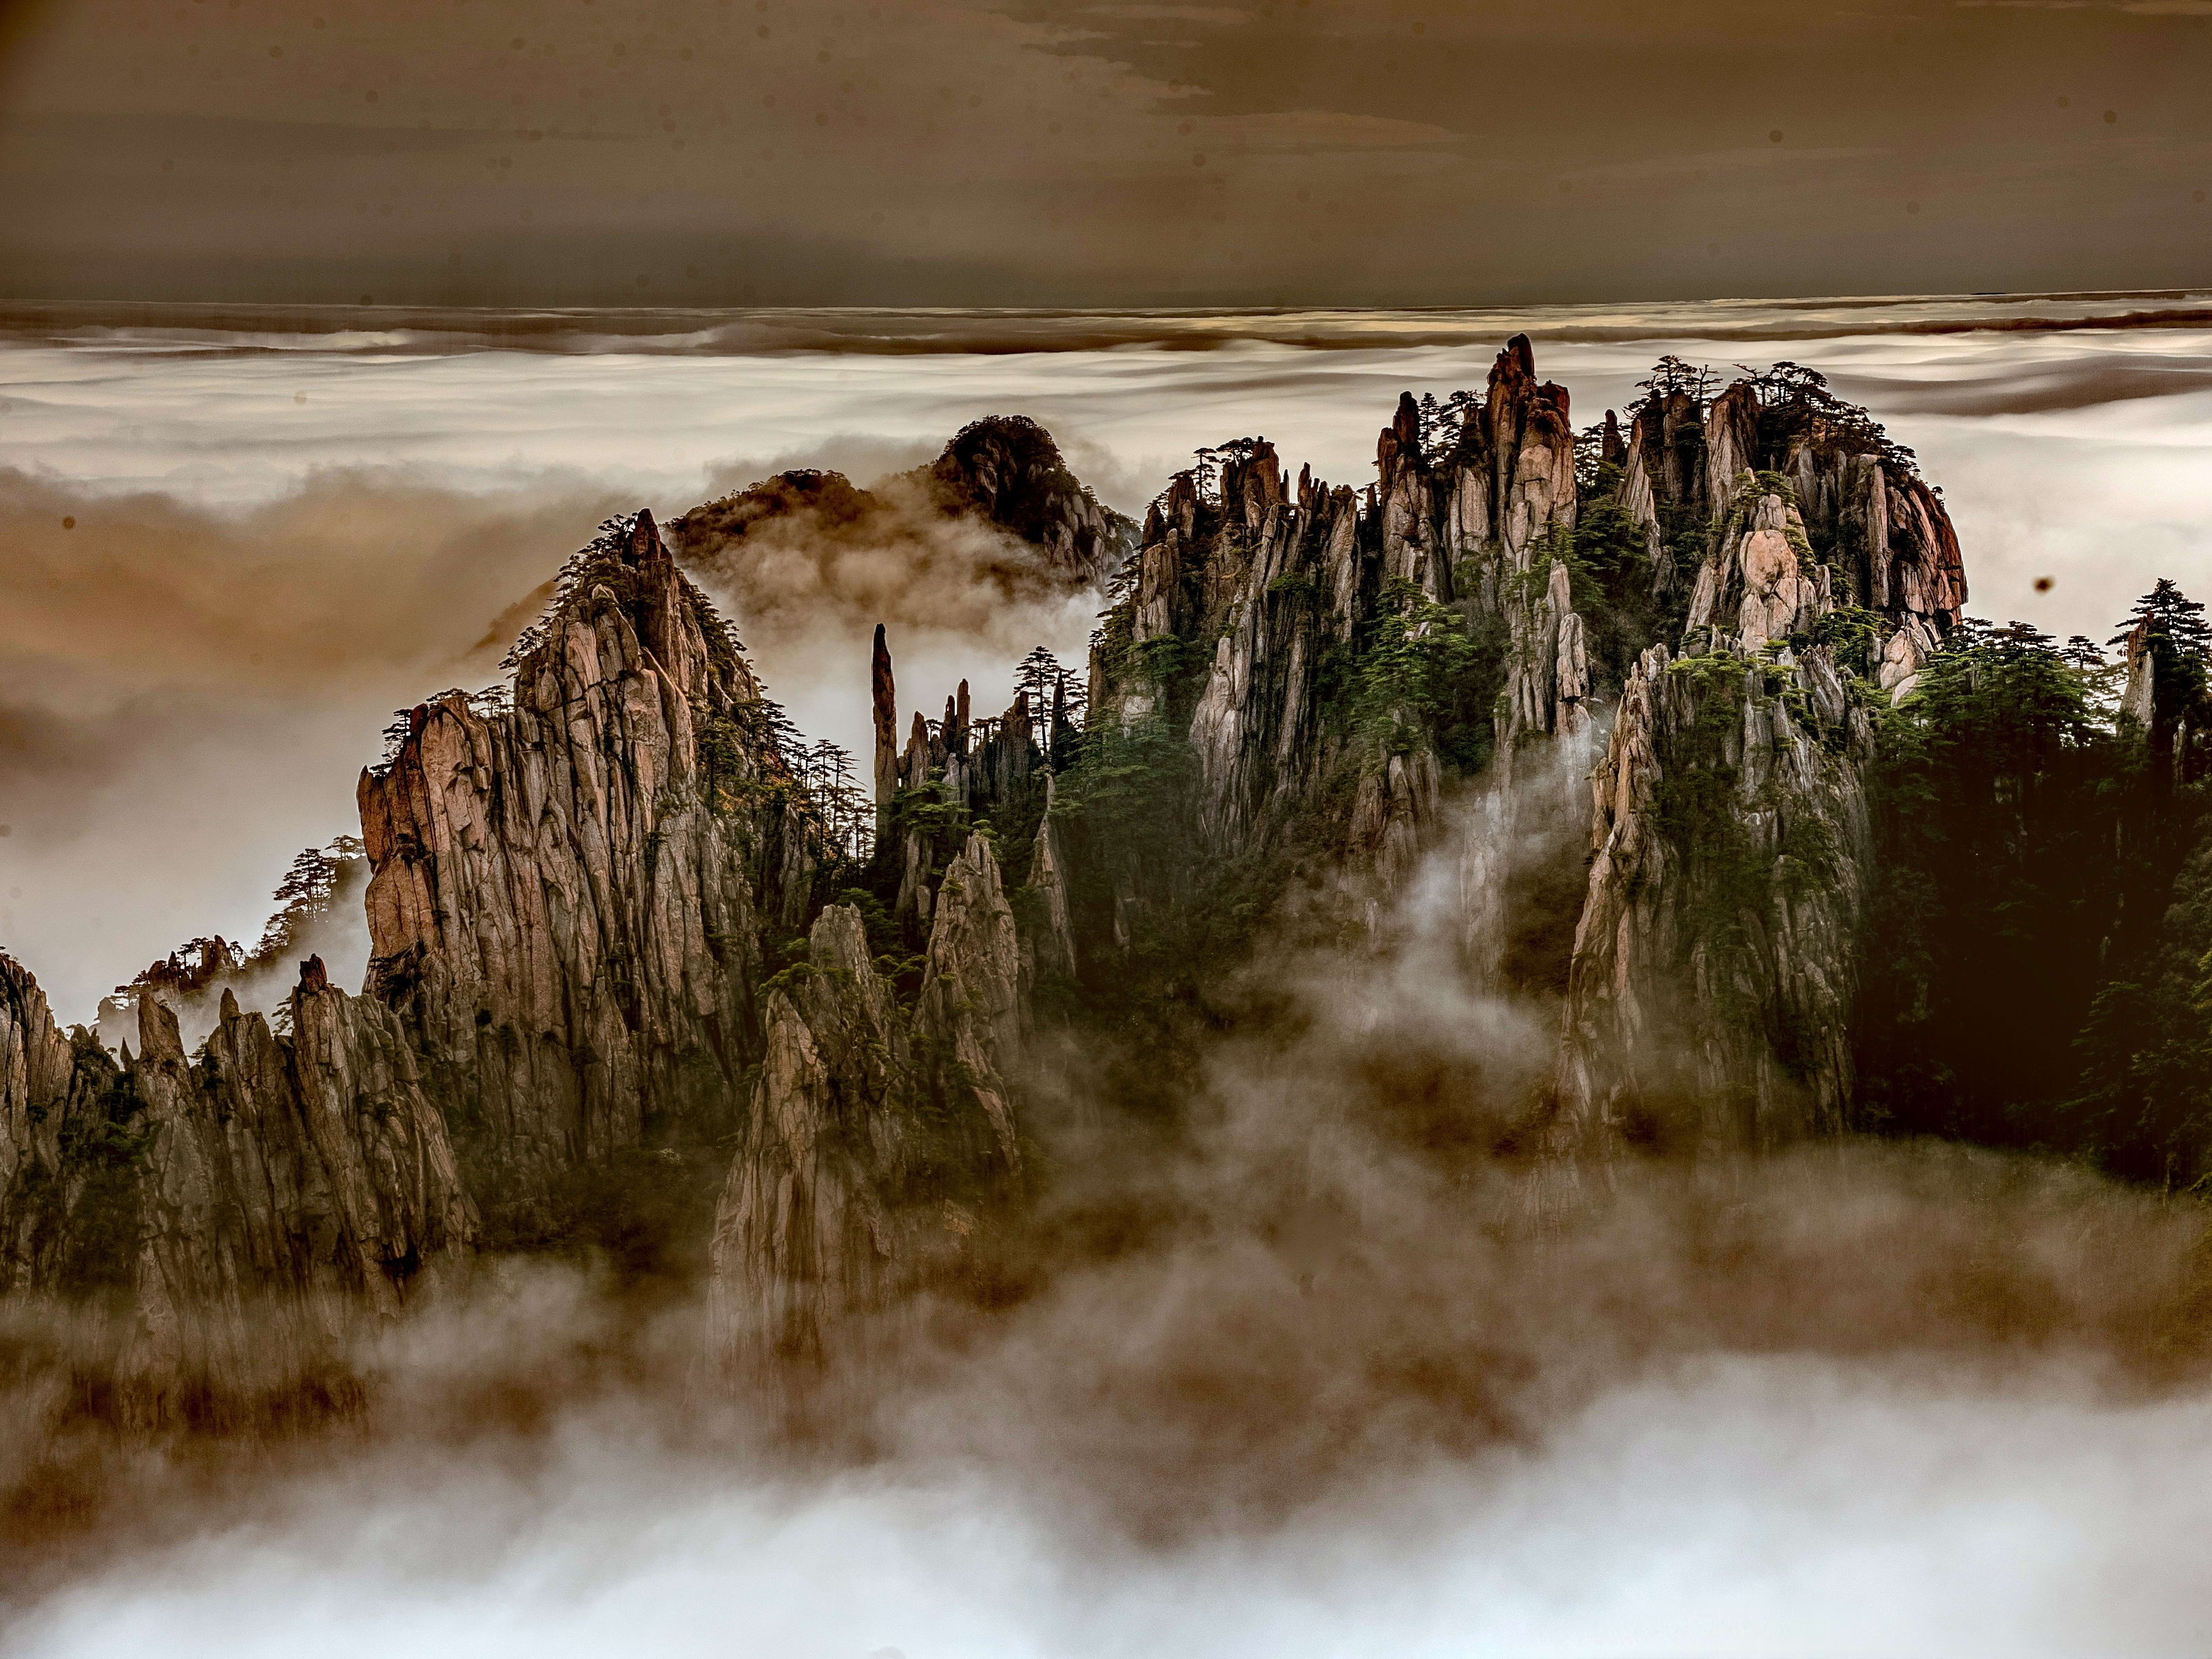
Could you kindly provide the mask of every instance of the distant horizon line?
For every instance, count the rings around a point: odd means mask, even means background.
[[[1930,335],[2212,327],[2212,289],[2160,289],[1593,301],[1437,306],[822,306],[763,305],[489,306],[398,302],[0,300],[0,340],[21,344],[185,345],[192,337],[224,338],[229,349],[434,352],[483,348],[749,356],[815,353],[1012,355],[1154,345],[1188,350],[1260,343],[1335,350],[1462,344],[1509,331],[1560,343],[1608,343],[1662,336],[1756,342],[1873,334]]]

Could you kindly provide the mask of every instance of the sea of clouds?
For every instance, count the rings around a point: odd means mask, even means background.
[[[711,1352],[696,1287],[650,1295],[574,1264],[496,1261],[440,1285],[342,1356],[366,1403],[336,1425],[295,1419],[258,1437],[115,1439],[83,1420],[35,1310],[6,1310],[0,1478],[12,1570],[0,1587],[0,1647],[39,1659],[114,1654],[779,1655],[809,1659],[1304,1659],[1308,1656],[2201,1653],[2212,1634],[2212,1257],[2202,1205],[2116,1188],[2081,1170],[1934,1146],[1827,1143],[1759,1160],[1572,1167],[1534,1164],[1498,1139],[1550,1061],[1557,1008],[1495,988],[1484,951],[1432,896],[1457,878],[1449,840],[1361,948],[1279,939],[1227,993],[1228,1029],[1174,1078],[1172,1115],[1131,1106],[1111,1079],[1133,1063],[1104,1033],[1043,1068],[1026,1107],[1043,1177],[1030,1213],[995,1237],[1007,1287],[987,1307],[921,1303],[833,1337],[825,1369],[757,1371]]]

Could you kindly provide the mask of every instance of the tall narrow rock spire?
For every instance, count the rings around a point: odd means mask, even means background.
[[[872,667],[872,688],[873,718],[873,782],[879,836],[886,833],[889,809],[898,784],[899,752],[896,740],[896,696],[892,665],[884,625],[878,623],[874,631]]]

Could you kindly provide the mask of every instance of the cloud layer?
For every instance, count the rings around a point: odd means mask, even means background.
[[[2190,1652],[2202,1647],[2212,1370],[2202,1206],[2112,1188],[2080,1172],[1932,1146],[1831,1145],[1759,1163],[1547,1170],[1490,1145],[1544,1052],[1555,1008],[1491,993],[1419,884],[1376,951],[1270,948],[1231,1037],[1200,1048],[1171,1084],[1172,1113],[1137,1115],[1112,1083],[1122,1056],[1103,1038],[1034,1096],[1032,1123],[1054,1176],[1031,1227],[1007,1237],[995,1305],[912,1310],[860,1333],[828,1371],[747,1382],[705,1362],[693,1303],[626,1299],[586,1270],[496,1264],[356,1352],[372,1404],[342,1434],[116,1453],[85,1430],[0,1452],[22,1559],[8,1590],[15,1651],[371,1652],[426,1642],[496,1654],[585,1654],[616,1645],[841,1656],[1589,1652]],[[69,1421],[38,1389],[44,1331],[10,1332],[27,1363],[4,1403],[24,1425]],[[24,1525],[26,1485],[47,1494],[45,1525]]]

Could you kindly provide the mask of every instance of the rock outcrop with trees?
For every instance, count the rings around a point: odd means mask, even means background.
[[[1477,389],[1401,398],[1359,486],[1290,474],[1266,437],[1225,441],[1168,482],[1138,526],[1103,509],[1030,422],[980,422],[907,483],[937,512],[1018,538],[1071,594],[1096,583],[1105,603],[1085,665],[1032,653],[1002,714],[978,714],[965,680],[905,705],[884,629],[867,672],[870,760],[799,739],[682,562],[743,558],[759,524],[895,511],[831,474],[791,474],[685,516],[668,542],[648,514],[611,522],[567,565],[498,687],[442,694],[404,712],[360,785],[361,833],[295,865],[257,951],[200,939],[118,991],[122,1042],[58,1028],[29,973],[0,957],[0,1286],[94,1310],[149,1413],[197,1387],[242,1395],[490,1252],[593,1253],[632,1273],[704,1283],[715,1351],[786,1361],[830,1352],[840,1322],[929,1296],[1002,1295],[1000,1261],[1054,1182],[1033,1109],[1073,1075],[1170,1117],[1210,1037],[1258,1006],[1259,941],[1383,951],[1409,905],[1451,937],[1468,985],[1547,1021],[1557,1047],[1492,1151],[1583,1171],[1644,1156],[1731,1157],[1822,1134],[1929,1133],[2063,1152],[2169,1187],[2212,1178],[2212,846],[2203,834],[2212,718],[2203,609],[2162,581],[2106,646],[1970,619],[1959,540],[1914,458],[1811,372],[1788,363],[1729,383],[1666,358],[1632,406],[1584,428],[1516,338]],[[373,944],[363,992],[347,995],[310,954],[274,1018],[242,1010],[233,988],[311,942],[319,917],[357,902]]]

